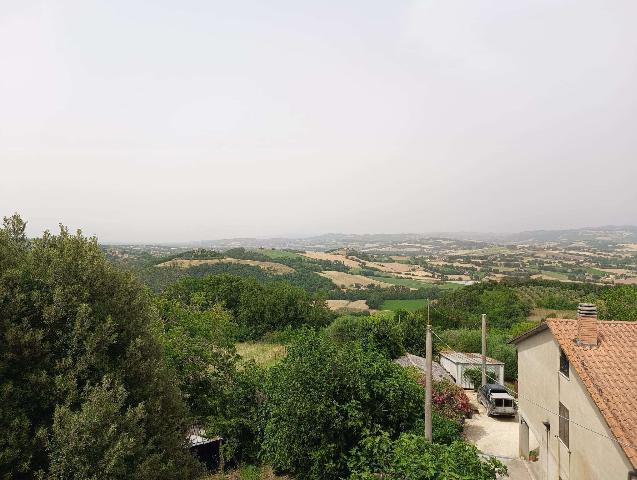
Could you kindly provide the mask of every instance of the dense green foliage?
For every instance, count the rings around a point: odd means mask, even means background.
[[[463,376],[465,380],[469,381],[472,385],[474,390],[477,391],[481,384],[482,378],[482,370],[479,368],[469,368],[464,371]],[[488,379],[486,383],[492,383]]]
[[[264,373],[253,364],[239,368],[239,358],[235,351],[234,341],[237,328],[230,312],[217,303],[208,309],[200,309],[196,306],[185,306],[173,300],[161,298],[157,302],[161,318],[155,325],[155,332],[163,346],[169,363],[176,371],[180,389],[196,424],[204,427],[206,431],[224,438],[224,458],[228,460],[251,461],[256,459],[258,451],[258,388],[262,383]]]
[[[334,342],[335,331],[328,329],[327,335],[308,331],[300,335],[289,348],[287,358],[271,369],[265,391],[267,399],[264,405],[263,458],[281,471],[293,473],[299,479],[347,478],[353,465],[359,465],[359,453],[371,431],[391,441],[407,431],[419,436],[423,433],[424,389],[419,375],[388,360],[371,342],[365,347],[351,338],[341,346],[341,338]],[[434,382],[433,440],[435,444],[454,445],[454,449],[461,448],[462,420],[470,411],[468,399],[461,388],[448,382]],[[481,462],[475,451],[466,454],[472,458],[472,463]],[[336,332],[349,334],[349,329],[341,330],[340,325]]]
[[[308,332],[289,348],[287,357],[271,369],[266,389],[268,398],[265,408],[265,419],[263,453],[265,459],[281,470],[293,472],[299,478],[327,479],[343,477],[347,472],[347,455],[354,448],[365,432],[380,429],[394,439],[400,432],[413,430],[422,425],[424,391],[407,371],[375,352],[353,344],[341,349],[326,337],[318,333]]]
[[[637,320],[637,286],[631,285],[624,285],[611,288],[603,289],[599,294],[596,302],[600,311],[600,317],[604,319],[615,320]]]
[[[255,279],[262,283],[285,281],[295,286],[311,292],[330,292],[337,288],[332,281],[311,270],[300,269],[292,273],[279,274],[268,271],[256,266],[233,263],[217,263],[192,266],[187,268],[177,267],[158,267],[153,264],[134,269],[141,280],[158,293],[185,278],[196,277],[205,277],[213,275],[227,274]]]
[[[425,355],[426,320],[423,316],[405,311],[390,312],[386,311],[374,313],[370,315],[344,315],[337,317],[334,321],[326,330],[328,335],[335,341],[342,344],[348,342],[358,341],[364,346],[376,349],[391,358],[397,358],[406,352],[418,355]]]
[[[510,288],[514,289],[523,302],[528,303],[535,307],[562,310],[576,310],[578,303],[593,303],[597,305],[599,318],[603,320],[637,320],[637,285],[619,285],[611,286],[586,283],[567,283],[552,281],[536,281],[521,282],[511,281],[504,284]]]
[[[447,445],[427,442],[423,436],[406,433],[394,440],[386,432],[380,434],[367,436],[353,452],[349,462],[352,480],[374,480],[380,478],[388,478],[418,480],[447,480],[452,479],[495,480],[497,476],[506,474],[506,467],[493,458],[482,460],[476,447],[460,441]]]
[[[223,304],[233,314],[237,327],[237,335],[239,339],[257,339],[263,336],[266,332],[301,326],[319,327],[328,324],[332,318],[332,314],[321,297],[309,293],[285,282],[260,283],[254,279],[227,275],[218,275],[201,278],[186,278],[166,290],[162,297],[199,310],[206,310],[219,303]]]
[[[213,305],[209,310],[200,310],[182,305],[177,302],[161,299],[158,303],[161,319],[156,326],[157,336],[164,347],[167,360],[177,373],[182,394],[196,420],[200,421],[212,411],[218,408],[219,392],[232,376],[235,359],[233,338],[236,329],[231,313],[219,305]]]
[[[532,304],[520,297],[514,289],[509,286],[487,282],[472,285],[447,293],[439,300],[431,311],[432,325],[447,328],[474,328],[479,325],[481,313],[487,313],[489,317],[489,323],[492,327],[503,328],[509,328],[513,323],[525,320],[531,311]]]
[[[403,331],[391,312],[380,312],[369,316],[362,316],[346,315],[338,317],[326,330],[332,340],[341,344],[348,342],[360,342],[364,347],[378,351],[390,358],[397,358],[405,353]]]
[[[185,451],[185,431],[188,426],[188,413],[182,401],[173,375],[167,367],[160,347],[151,334],[149,328],[155,314],[147,295],[131,275],[120,271],[107,262],[96,240],[70,234],[62,227],[59,236],[46,233],[39,240],[26,240],[25,225],[18,216],[6,220],[0,232],[0,406],[0,476],[4,478],[115,479],[172,479],[195,478],[198,468]]]
[[[428,286],[421,286],[417,289],[413,289],[405,286],[397,285],[382,288],[372,285],[365,289],[351,290],[341,290],[329,292],[331,298],[337,299],[358,300],[365,300],[370,308],[375,309],[382,309],[384,301],[393,300],[417,300],[422,302],[425,299],[436,299],[440,298],[445,290],[440,286],[436,285]]]

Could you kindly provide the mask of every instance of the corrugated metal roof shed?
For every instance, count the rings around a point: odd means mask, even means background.
[[[481,354],[477,353],[467,352],[462,352],[444,351],[440,353],[440,357],[444,357],[456,364],[461,364],[482,365],[482,359]],[[505,363],[489,357],[486,357],[486,363],[489,365],[503,365]]]

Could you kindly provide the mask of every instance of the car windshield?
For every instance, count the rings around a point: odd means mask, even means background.
[[[492,387],[489,389],[490,393],[508,393],[506,389],[502,387]]]

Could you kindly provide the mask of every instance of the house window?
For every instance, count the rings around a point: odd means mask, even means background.
[[[569,377],[569,361],[566,355],[562,349],[560,349],[560,372],[567,377]]]
[[[559,437],[566,447],[569,447],[569,411],[563,404],[559,403]]]

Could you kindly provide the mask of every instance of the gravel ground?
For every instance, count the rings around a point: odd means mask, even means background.
[[[466,440],[477,446],[480,451],[487,455],[496,457],[508,466],[510,480],[533,480],[524,462],[518,458],[518,443],[519,429],[517,417],[491,417],[487,416],[485,408],[477,401],[475,392],[466,392],[474,408],[478,410],[471,418],[466,420],[464,434]],[[531,449],[537,448],[537,444],[531,444]]]

